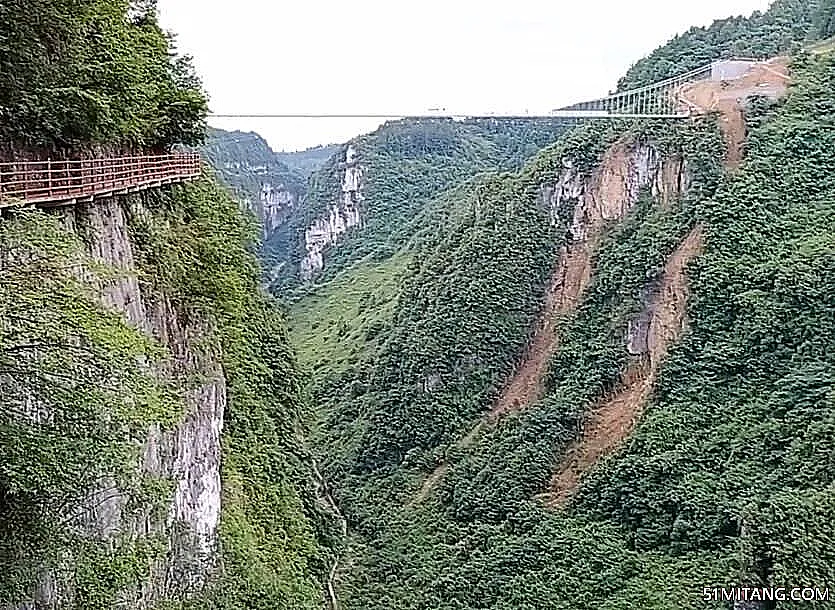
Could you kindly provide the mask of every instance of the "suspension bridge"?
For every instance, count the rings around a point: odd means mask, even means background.
[[[690,72],[643,87],[617,93],[598,99],[575,104],[541,115],[519,114],[451,114],[439,109],[423,115],[405,113],[377,114],[212,114],[213,118],[365,118],[391,119],[418,118],[487,119],[517,119],[528,118],[587,119],[654,118],[680,120],[717,109],[718,105],[729,97],[745,97],[753,92],[774,96],[784,91],[788,77],[785,65],[770,61],[736,58],[712,63]],[[33,160],[0,163],[0,208],[23,204],[47,207],[73,204],[79,201],[138,191],[171,183],[194,180],[200,175],[201,161],[196,153],[172,153],[168,154],[102,157],[93,159]]]
[[[505,114],[499,113],[451,113],[443,109],[431,109],[425,113],[305,113],[266,113],[232,114],[214,113],[210,117],[221,119],[267,119],[271,118],[286,119],[373,119],[390,120],[408,118],[422,119],[445,118],[462,120],[471,119],[512,119],[535,118],[597,119],[636,118],[686,119],[696,114],[701,114],[706,110],[694,103],[684,94],[688,85],[706,80],[721,81],[739,78],[756,66],[765,63],[759,60],[748,58],[735,58],[716,61],[681,75],[646,86],[612,94],[602,98],[578,103],[541,114],[532,114],[525,112]]]

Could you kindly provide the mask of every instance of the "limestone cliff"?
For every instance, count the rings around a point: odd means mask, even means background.
[[[545,380],[550,360],[560,345],[559,326],[561,321],[575,311],[592,279],[594,257],[601,238],[608,227],[624,218],[638,202],[643,192],[648,192],[660,205],[667,206],[687,191],[691,178],[684,159],[679,155],[665,155],[654,143],[624,138],[611,145],[593,171],[583,171],[568,158],[563,159],[562,166],[555,176],[550,176],[539,186],[539,204],[548,208],[553,225],[568,224],[567,243],[562,247],[546,292],[544,304],[523,357],[488,411],[473,429],[456,443],[457,448],[470,447],[482,431],[495,425],[500,418],[533,405],[545,395]],[[448,463],[442,463],[424,482],[416,497],[417,502],[422,501],[449,468]],[[652,309],[645,316],[642,336],[637,331],[629,347],[634,350],[640,340],[646,346]]]
[[[262,225],[264,238],[268,237],[285,221],[304,195],[306,177],[302,172],[287,165],[260,135],[253,133],[233,132],[211,129],[208,134],[208,139],[202,150],[202,154],[215,169],[220,179],[232,190],[243,207],[254,214]]]
[[[345,161],[339,168],[343,173],[339,199],[329,205],[327,211],[314,220],[305,232],[305,247],[306,253],[300,265],[302,279],[309,280],[324,267],[324,255],[326,248],[334,244],[351,228],[361,224],[361,214],[363,170],[357,159],[357,151],[353,145],[348,145],[345,155]]]
[[[269,236],[286,220],[298,202],[298,195],[282,183],[278,184],[264,183],[262,185],[258,201],[253,210],[262,223],[264,236]]]
[[[609,149],[600,165],[589,177],[572,164],[570,160],[564,161],[564,168],[553,184],[545,184],[542,189],[542,197],[549,204],[555,223],[562,212],[572,211],[573,217],[570,228],[572,238],[577,241],[587,240],[593,229],[603,222],[621,218],[637,203],[642,189],[646,189],[663,205],[668,205],[672,199],[686,191],[690,179],[684,160],[678,155],[664,156],[652,143],[632,143],[624,140],[617,143]]]
[[[499,416],[532,403],[541,397],[548,360],[558,346],[557,326],[560,318],[573,312],[580,301],[591,279],[593,258],[602,234],[610,223],[621,220],[638,202],[642,192],[647,191],[660,205],[667,206],[689,188],[690,176],[683,158],[678,155],[665,155],[652,142],[637,142],[631,139],[622,139],[611,145],[593,172],[583,172],[566,158],[556,178],[542,185],[540,191],[541,203],[548,206],[553,224],[568,219],[568,241],[562,249],[546,296],[544,309],[525,357],[488,416],[493,421]]]
[[[143,204],[144,194],[100,200],[64,210],[65,225],[83,238],[93,258],[116,269],[120,275],[101,286],[101,298],[106,305],[124,314],[131,325],[151,336],[168,348],[171,357],[159,376],[199,379],[185,387],[185,408],[179,423],[169,430],[155,425],[148,429],[137,470],[167,480],[171,489],[162,500],[166,507],[163,518],[159,519],[152,508],[109,483],[91,491],[83,506],[68,509],[78,518],[74,525],[88,537],[104,541],[151,539],[161,541],[165,551],[150,571],[151,577],[135,590],[121,592],[121,599],[129,608],[150,608],[161,599],[180,599],[198,592],[208,583],[219,568],[218,533],[221,505],[221,437],[227,400],[226,384],[219,357],[219,347],[208,340],[212,330],[199,317],[182,311],[166,295],[148,288],[138,281],[134,245],[131,238],[131,218],[148,213]],[[74,607],[72,584],[74,566],[71,559],[65,569],[43,575],[31,601],[21,605],[19,609]]]

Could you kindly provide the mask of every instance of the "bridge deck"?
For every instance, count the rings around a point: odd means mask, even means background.
[[[170,183],[195,179],[200,175],[201,163],[197,153],[175,154],[111,157],[71,160],[24,161],[0,163],[0,208],[23,204],[46,207],[72,204],[79,200],[91,200],[97,197],[138,191]]]
[[[541,118],[546,119],[570,119],[574,120],[634,118],[682,120],[703,113],[703,108],[694,107],[681,92],[694,83],[732,81],[739,80],[758,67],[768,66],[769,62],[763,59],[734,57],[715,61],[674,77],[634,89],[614,93],[602,98],[577,103],[541,114],[524,112],[510,113],[472,113],[448,112],[446,108],[434,108],[425,113],[372,113],[368,114],[346,113],[304,113],[256,114],[210,114],[212,118],[343,119],[359,118],[395,120],[406,118],[417,119],[452,119],[457,120],[486,119],[507,120]]]

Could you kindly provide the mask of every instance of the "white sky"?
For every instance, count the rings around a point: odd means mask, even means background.
[[[707,25],[715,19],[766,9],[770,0],[522,0],[234,0],[158,0],[162,26],[178,34],[179,52],[191,55],[209,93],[213,113],[421,113],[436,107],[467,114],[490,112],[535,113],[606,95],[632,63],[692,25]],[[331,142],[341,142],[378,127],[379,119],[215,119],[211,123],[220,128],[259,132],[277,150],[294,150]]]

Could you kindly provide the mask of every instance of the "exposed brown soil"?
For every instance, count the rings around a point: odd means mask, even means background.
[[[545,304],[534,334],[521,363],[494,404],[487,417],[491,423],[508,413],[516,411],[539,400],[545,391],[543,383],[549,360],[558,346],[557,323],[567,314],[574,310],[591,277],[591,253],[593,246],[586,242],[580,242],[563,249],[557,267],[547,291]]]
[[[720,116],[720,125],[728,147],[726,165],[731,169],[737,169],[742,159],[742,149],[746,136],[746,129],[743,107],[745,99],[757,95],[778,98],[786,93],[789,80],[788,58],[779,57],[755,65],[739,78],[722,81],[707,80],[688,85],[681,90],[679,96],[692,110],[702,113],[718,112]]]
[[[548,363],[558,346],[557,326],[560,320],[575,310],[590,281],[592,273],[592,257],[608,220],[615,220],[624,216],[634,201],[630,201],[628,147],[626,140],[620,140],[611,146],[604,156],[601,164],[590,180],[590,187],[576,209],[573,230],[576,241],[562,248],[558,262],[546,293],[545,304],[538,320],[533,337],[520,364],[507,383],[484,420],[465,437],[459,445],[467,447],[485,425],[492,425],[501,417],[520,410],[542,398]]]
[[[651,319],[647,339],[648,352],[639,363],[632,364],[623,375],[618,390],[606,397],[589,414],[582,437],[567,452],[552,482],[551,491],[543,496],[550,507],[561,507],[570,499],[584,474],[600,461],[619,447],[631,434],[653,389],[657,374],[670,346],[678,339],[686,325],[687,280],[684,272],[687,264],[701,251],[703,230],[697,226],[667,261],[661,286],[650,305]],[[754,66],[739,78],[723,81],[703,81],[689,85],[682,89],[680,96],[692,110],[703,113],[719,112],[721,129],[727,144],[726,166],[733,171],[740,166],[746,134],[744,104],[746,99],[756,95],[778,98],[786,93],[789,80],[788,58],[779,57]]]
[[[587,242],[578,242],[562,250],[557,266],[546,293],[545,305],[538,321],[534,335],[520,364],[489,411],[470,432],[456,443],[456,447],[463,448],[470,446],[484,429],[493,425],[504,415],[521,409],[539,400],[544,392],[544,380],[550,358],[558,347],[557,323],[575,308],[591,277],[591,253],[594,247]],[[438,481],[443,478],[450,466],[443,462],[425,480],[414,501],[419,502],[423,501]]]
[[[631,365],[623,375],[618,390],[603,399],[591,413],[586,423],[582,437],[568,451],[552,482],[550,493],[544,496],[549,506],[556,507],[563,506],[573,493],[583,475],[600,460],[614,451],[630,435],[642,413],[653,387],[660,366],[667,354],[669,347],[678,339],[686,325],[686,303],[688,291],[685,267],[700,252],[703,240],[701,227],[696,226],[666,262],[660,287],[652,299],[649,308],[651,314],[647,340],[648,352],[639,363]]]
[[[592,270],[592,257],[607,221],[622,217],[631,206],[627,160],[629,148],[625,139],[616,143],[607,151],[600,166],[590,179],[590,186],[577,206],[574,220],[576,241],[562,248],[558,262],[546,293],[545,303],[536,325],[533,336],[520,363],[487,414],[463,437],[455,444],[459,448],[469,447],[484,429],[491,427],[502,417],[525,408],[541,399],[544,393],[544,381],[550,359],[558,347],[557,327],[560,321],[574,311],[590,281]],[[414,501],[422,502],[449,469],[448,463],[442,463],[426,478]]]
[[[627,167],[628,144],[622,139],[608,150],[575,213],[574,224],[575,242],[563,250],[546,295],[545,305],[525,356],[487,415],[455,445],[459,448],[469,447],[484,429],[492,426],[503,416],[520,410],[542,398],[548,362],[558,346],[557,323],[575,309],[591,277],[591,259],[606,221],[621,218],[633,203]],[[647,339],[648,352],[641,362],[631,365],[623,375],[618,391],[602,400],[589,416],[582,438],[568,452],[552,483],[551,492],[545,495],[549,506],[561,506],[568,500],[585,472],[620,445],[631,433],[653,388],[658,369],[672,343],[678,339],[685,325],[687,286],[684,268],[699,253],[702,243],[702,228],[696,227],[668,260],[660,288],[650,305],[651,317]],[[739,78],[722,81],[703,81],[685,86],[679,93],[683,103],[698,113],[719,112],[722,131],[727,144],[726,167],[736,169],[741,162],[746,133],[744,103],[747,98],[757,95],[777,98],[785,94],[789,80],[787,58],[779,57],[755,65]],[[683,159],[672,158],[664,161],[659,195],[663,206],[668,206],[675,193],[683,190]],[[449,464],[443,462],[425,481],[414,501],[421,502],[449,469]]]

